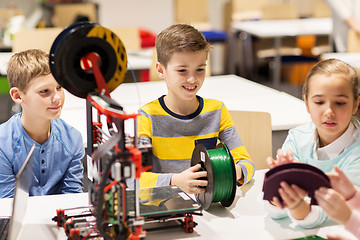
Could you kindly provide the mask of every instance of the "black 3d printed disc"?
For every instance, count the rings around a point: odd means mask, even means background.
[[[71,93],[82,98],[86,98],[87,94],[97,90],[97,86],[93,72],[88,70],[84,70],[80,60],[90,53],[95,53],[99,58],[99,67],[108,88],[110,92],[122,83],[124,77],[127,69],[127,57],[125,48],[118,36],[106,28],[94,23],[86,22],[72,24],[62,31],[55,40],[50,50],[50,65],[51,71],[58,83]]]

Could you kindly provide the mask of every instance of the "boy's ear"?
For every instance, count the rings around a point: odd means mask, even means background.
[[[157,62],[155,67],[156,67],[157,72],[159,76],[161,79],[165,79],[165,67],[159,62]]]
[[[20,90],[16,87],[12,87],[9,92],[12,99],[15,103],[21,104],[23,103],[23,99],[22,101]]]

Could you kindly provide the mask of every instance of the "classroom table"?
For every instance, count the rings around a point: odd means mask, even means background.
[[[287,130],[291,128],[310,121],[310,117],[303,101],[289,94],[271,88],[235,75],[223,75],[207,77],[202,87],[198,93],[198,95],[204,98],[211,98],[223,101],[226,106],[229,110],[259,111],[271,113],[272,121],[272,130]],[[165,81],[152,81],[150,82],[126,83],[120,85],[111,93],[111,97],[121,105],[127,113],[136,113],[140,107],[149,102],[155,100],[168,92]],[[65,102],[63,109],[62,117],[71,123],[78,119],[73,119],[72,114],[66,114],[69,112],[74,113],[79,110],[85,110],[85,100],[77,97],[66,91]]]
[[[240,49],[243,48],[245,56],[245,64],[247,67],[252,66],[253,59],[252,54],[252,41],[251,36],[255,36],[259,38],[274,38],[274,48],[276,54],[274,58],[274,69],[272,77],[273,85],[275,87],[279,86],[280,82],[281,59],[280,50],[282,37],[294,37],[304,35],[330,35],[332,31],[332,23],[331,18],[305,18],[303,19],[295,19],[273,20],[243,21],[236,21],[232,22],[231,27],[232,35],[231,33],[232,40],[230,41],[231,45],[229,53],[230,55],[230,71],[232,74],[235,70],[235,54],[240,54],[242,53],[236,53],[235,39],[241,39],[241,44]],[[241,37],[238,36],[241,32]]]
[[[130,51],[127,51],[128,62],[128,66],[127,66],[130,71],[130,69],[137,70],[148,70],[150,69],[152,64],[152,60],[153,48],[147,48],[143,49]]]
[[[351,66],[359,70],[360,70],[360,52],[348,52],[350,53],[345,52],[341,53],[340,52],[336,53],[327,53],[321,54],[320,59],[326,59],[335,58],[343,61],[347,63]]]
[[[307,113],[305,105],[303,101],[291,95],[265,86],[235,75],[223,75],[221,76],[215,76],[207,77],[202,87],[198,93],[198,95],[204,98],[213,98],[223,101],[228,110],[258,111],[265,112],[269,112],[271,116],[271,122],[273,133],[273,139],[275,139],[276,135],[281,136],[278,144],[273,140],[273,151],[275,153],[282,143],[289,129],[311,121],[310,115]],[[143,105],[167,93],[166,83],[163,81],[150,81],[152,82],[129,83],[122,84],[111,93],[112,98],[122,105],[127,113],[135,113]],[[85,105],[86,101],[66,92],[65,103],[62,111],[61,118],[79,130],[83,137],[86,146],[86,116]],[[133,131],[131,120],[129,124],[125,124],[125,131],[130,135]]]
[[[0,52],[8,52],[12,50],[12,46],[6,43],[4,43],[3,39],[0,38]]]
[[[253,180],[248,184],[237,188],[236,195],[234,201],[230,207],[226,208],[218,203],[213,203],[207,211],[202,211],[202,216],[194,215],[194,221],[198,224],[194,229],[194,233],[185,233],[183,229],[179,228],[147,232],[146,240],[191,239],[204,239],[208,240],[229,239],[252,239],[257,240],[286,239],[290,239],[314,235],[325,237],[327,233],[337,233],[345,235],[351,239],[355,239],[352,235],[345,230],[343,226],[337,224],[331,220],[327,220],[322,227],[306,230],[300,228],[294,224],[287,218],[280,220],[274,220],[269,217],[264,207],[264,203],[262,199],[262,187],[264,175],[267,170],[257,170]],[[56,214],[56,209],[63,209],[89,206],[88,193],[80,193],[78,194],[71,194],[29,197],[27,207],[23,230],[20,239],[44,239],[48,240],[55,239],[61,240],[66,238],[63,228],[56,227],[56,223],[51,220]],[[11,213],[11,207],[12,199],[0,199],[0,216],[9,216]]]
[[[10,58],[14,53],[10,52],[0,52],[0,75],[6,75],[7,65]]]

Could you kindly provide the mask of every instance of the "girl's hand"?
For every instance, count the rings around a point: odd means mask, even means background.
[[[285,154],[282,149],[278,149],[277,152],[277,158],[275,161],[273,158],[269,157],[266,159],[266,161],[270,168],[277,167],[275,166],[281,165],[287,163],[291,163],[298,162],[294,157],[292,152],[289,148]]]
[[[275,205],[282,208],[286,207],[290,209],[295,209],[296,206],[303,200],[306,195],[306,191],[300,188],[296,185],[290,185],[283,181],[283,182],[280,183],[279,193],[283,201],[283,204],[281,204],[279,199],[276,197],[274,197],[278,200],[274,201]]]
[[[352,198],[356,193],[356,189],[355,187],[346,175],[338,166],[334,165],[334,168],[335,172],[326,173],[328,174],[326,175],[330,178],[331,184],[333,189],[339,193],[344,197],[346,201]]]
[[[352,240],[350,239],[345,237],[338,234],[327,234],[327,239],[332,240]]]
[[[297,185],[293,184],[291,186],[285,182],[281,182],[280,185],[281,186],[278,191],[283,201],[283,203],[281,203],[279,199],[276,197],[273,198],[273,200],[272,204],[280,208],[288,208],[295,219],[304,219],[310,212],[310,205],[304,199],[306,195],[306,191],[298,187]]]
[[[322,187],[321,188],[315,191],[315,197],[317,200],[319,205],[325,212],[329,217],[338,222],[344,225],[346,224],[350,217],[352,213],[351,209],[346,202],[343,196],[341,195],[333,189]]]
[[[175,185],[177,186],[185,192],[191,194],[196,194],[203,193],[205,192],[205,188],[200,188],[200,186],[207,186],[209,181],[205,180],[199,180],[199,178],[208,176],[206,171],[202,171],[198,172],[201,168],[201,164],[196,164],[198,165],[193,166],[186,170],[178,174],[173,174],[173,175],[171,179],[171,185]]]

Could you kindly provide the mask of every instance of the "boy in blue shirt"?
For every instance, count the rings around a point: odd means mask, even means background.
[[[33,49],[17,53],[12,56],[8,64],[7,75],[9,83],[11,99],[22,106],[22,112],[13,116],[6,122],[0,125],[0,198],[13,197],[15,182],[15,177],[22,165],[31,146],[35,143],[33,174],[29,192],[30,196],[66,193],[75,193],[83,191],[83,169],[82,162],[85,152],[81,135],[77,130],[67,124],[63,120],[59,119],[64,102],[64,91],[51,74],[48,55],[40,50]]]

